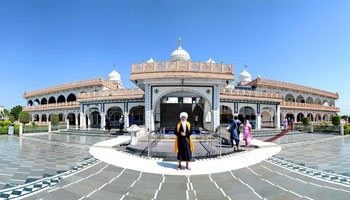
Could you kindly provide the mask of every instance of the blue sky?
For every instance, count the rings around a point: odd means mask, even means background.
[[[174,1],[166,0],[148,1],[64,0],[28,0],[24,1],[10,0],[0,0],[0,59],[1,81],[0,105],[10,108],[16,105],[26,105],[22,95],[25,91],[31,91],[69,82],[107,76],[116,64],[125,87],[135,87],[129,80],[132,63],[146,61],[151,57],[157,61],[169,60],[171,52],[177,48],[178,39],[181,35],[183,48],[190,53],[192,61],[204,61],[211,57],[217,62],[234,63],[236,78],[243,69],[244,64],[249,65],[248,70],[254,79],[258,75],[267,78],[300,84],[339,93],[341,97],[336,103],[344,113],[350,114],[350,91],[349,87],[350,65],[350,0],[331,0],[327,1],[317,0],[271,0],[193,1]]]

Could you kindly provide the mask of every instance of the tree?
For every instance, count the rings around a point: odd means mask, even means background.
[[[11,116],[10,112],[6,109],[4,109],[4,112],[5,116],[9,116],[7,117]]]
[[[51,124],[54,125],[58,125],[59,121],[59,115],[57,114],[51,114],[51,118],[50,116],[51,120]]]
[[[308,126],[310,123],[310,118],[308,117],[303,117],[302,120],[302,122],[304,126]]]
[[[20,112],[19,115],[19,121],[25,125],[27,122],[28,124],[30,120],[30,116],[29,112]]]
[[[15,116],[9,115],[8,117],[10,122],[13,123],[16,121],[14,117]]]
[[[336,116],[332,116],[332,124],[335,126],[339,126],[341,121],[341,117],[338,115],[334,115]]]
[[[18,105],[14,107],[13,107],[10,112],[11,115],[14,116],[17,121],[19,119],[19,115],[22,111],[22,106]]]

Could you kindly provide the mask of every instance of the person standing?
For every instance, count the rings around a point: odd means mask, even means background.
[[[189,161],[190,161],[192,157],[192,153],[194,149],[193,145],[192,138],[191,124],[187,121],[189,115],[185,112],[181,112],[183,113],[180,113],[180,117],[181,121],[176,124],[175,131],[176,138],[175,141],[175,151],[177,154],[178,166],[177,170],[181,170],[181,161],[186,161],[186,169],[188,170],[192,170],[189,166]]]
[[[239,140],[238,131],[237,131],[238,129],[236,121],[233,119],[231,119],[230,122],[231,122],[229,128],[231,134],[230,135],[230,141],[231,147],[234,147],[233,139],[235,141],[237,150],[239,150]]]
[[[122,132],[124,128],[124,117],[122,114],[119,120],[120,128],[120,132]]]
[[[237,129],[238,137],[239,138],[241,131],[240,127],[242,123],[238,118],[236,115],[234,118],[237,125]]]
[[[283,122],[283,123],[284,130],[288,130],[287,129],[288,122],[286,117]]]
[[[135,120],[134,115],[132,112],[129,118],[130,125],[133,125]]]
[[[246,120],[246,122],[243,128],[244,135],[243,136],[244,141],[245,139],[246,147],[249,147],[250,143],[253,138],[252,133],[251,134],[252,127],[250,123],[249,124],[249,120]]]

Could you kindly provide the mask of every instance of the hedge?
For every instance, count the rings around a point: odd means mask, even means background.
[[[302,120],[302,122],[304,126],[308,126],[310,123],[310,118],[308,117],[303,117]]]
[[[4,121],[3,122],[3,126],[11,126],[12,124],[10,121],[6,120]]]
[[[341,117],[338,115],[334,115],[336,116],[332,116],[332,124],[335,126],[339,126],[341,121]]]
[[[19,129],[20,125],[19,124],[15,124],[17,125],[14,125],[14,133],[18,135],[19,133]]]
[[[4,127],[0,127],[0,134],[7,134],[8,132],[8,126],[2,126]]]

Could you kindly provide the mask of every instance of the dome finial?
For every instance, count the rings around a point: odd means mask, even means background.
[[[179,38],[179,48],[181,48],[182,44],[181,45],[182,41],[181,37],[179,37]]]
[[[244,65],[244,66],[246,70],[248,66],[246,65]]]

